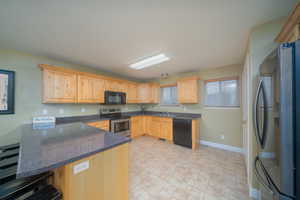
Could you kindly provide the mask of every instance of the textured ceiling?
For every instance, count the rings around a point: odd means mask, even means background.
[[[280,17],[287,15],[298,0],[165,0],[52,0],[48,1],[36,0],[6,0],[0,2],[0,48],[14,49],[61,60],[93,67],[131,77],[142,79],[155,78],[166,72],[170,74],[198,70],[202,68],[215,67],[241,63],[245,53],[249,32],[252,27]],[[164,53],[170,57],[170,61],[150,68],[138,71],[128,68],[128,65],[145,57],[154,55],[159,53]]]

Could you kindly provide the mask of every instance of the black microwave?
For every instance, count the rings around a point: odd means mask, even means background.
[[[105,92],[105,104],[107,105],[111,105],[126,104],[126,93],[122,92],[106,91]]]

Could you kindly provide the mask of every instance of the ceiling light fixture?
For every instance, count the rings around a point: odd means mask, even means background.
[[[163,54],[158,54],[160,55],[153,56],[140,61],[136,63],[130,65],[129,67],[134,69],[138,70],[155,65],[169,60],[171,59]]]

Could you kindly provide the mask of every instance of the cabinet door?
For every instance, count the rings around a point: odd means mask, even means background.
[[[145,134],[151,135],[151,125],[152,117],[150,116],[144,116],[145,130],[144,129]]]
[[[126,99],[127,103],[137,103],[137,85],[134,83],[128,83],[127,85],[128,89],[127,90],[127,94]]]
[[[197,77],[191,77],[181,80],[180,79],[177,83],[178,91],[178,99],[179,103],[198,103],[198,81]]]
[[[74,73],[65,71],[44,69],[43,72],[43,103],[76,103],[77,101],[77,75]]]
[[[152,84],[151,85],[151,103],[159,103],[159,99],[160,89],[159,84],[154,83]]]
[[[142,126],[141,125],[141,117],[139,116],[134,116],[136,117],[131,117],[131,137],[134,138],[140,136],[142,134],[141,131]]]
[[[83,103],[92,103],[93,101],[93,79],[87,76],[81,75],[79,75],[78,78],[78,102]]]
[[[122,81],[110,79],[111,80],[106,80],[106,87],[105,91],[106,90],[117,92],[125,92],[125,88],[123,83],[122,82]]]
[[[158,137],[158,138],[161,137],[161,125],[160,118],[158,117],[153,117],[151,123],[152,121],[151,126],[151,136]]]
[[[161,138],[171,141],[173,140],[173,126],[172,119],[170,118],[162,118],[161,121]]]
[[[139,84],[138,89],[138,99],[139,103],[150,103],[151,101],[151,89],[149,85],[150,84],[142,83],[144,84]]]
[[[83,103],[103,103],[104,101],[104,80],[98,78],[85,75],[79,75],[78,78],[78,102]]]
[[[93,98],[95,103],[104,103],[104,94],[105,84],[105,80],[98,78],[93,80]]]

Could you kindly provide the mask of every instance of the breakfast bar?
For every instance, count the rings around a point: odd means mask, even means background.
[[[54,171],[54,175],[49,182],[62,192],[64,200],[95,199],[105,199],[109,200],[120,199],[124,200],[128,199],[128,144],[130,138],[120,136],[116,136],[107,131],[89,126],[81,122],[64,124],[35,126],[31,124],[23,125],[16,129],[16,134],[21,135],[20,140],[20,148],[18,165],[16,174],[18,178],[29,177],[50,171]]]

